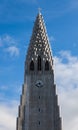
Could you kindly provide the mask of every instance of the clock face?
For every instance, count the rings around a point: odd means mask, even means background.
[[[39,88],[43,87],[43,82],[40,80],[39,80],[36,82],[36,86]]]

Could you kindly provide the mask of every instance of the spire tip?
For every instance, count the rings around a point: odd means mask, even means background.
[[[38,9],[39,14],[41,14],[41,10],[43,9],[39,8]]]

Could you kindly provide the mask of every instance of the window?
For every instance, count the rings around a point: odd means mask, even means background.
[[[25,107],[24,105],[23,109],[24,121],[25,119]]]
[[[39,120],[39,124],[40,126],[40,122]]]
[[[50,62],[46,61],[45,66],[45,70],[48,71],[49,69],[49,63]]]
[[[42,57],[38,56],[38,61],[37,68],[38,66],[38,71],[41,71],[41,58]]]
[[[20,105],[19,107],[19,118],[20,116]]]
[[[40,100],[40,95],[39,98]]]
[[[40,113],[40,109],[39,107],[39,111]]]
[[[34,69],[34,62],[32,60],[30,63],[30,70],[33,71]]]
[[[21,124],[22,124],[22,128],[24,128],[24,121],[22,119]]]

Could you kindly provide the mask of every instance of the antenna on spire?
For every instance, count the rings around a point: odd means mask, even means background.
[[[39,14],[41,14],[41,10],[43,9],[39,8],[38,9]]]

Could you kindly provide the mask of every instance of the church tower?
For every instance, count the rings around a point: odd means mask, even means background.
[[[53,59],[51,54],[51,50],[47,34],[46,29],[44,22],[43,17],[41,13],[38,13],[38,14],[35,21],[33,30],[29,46],[28,51],[26,57],[25,63],[24,82],[22,89],[22,94],[20,98],[20,102],[18,115],[17,120],[17,126],[16,130],[61,130],[61,120],[59,112],[58,99],[56,93],[56,86],[54,83],[54,78],[53,63]]]

